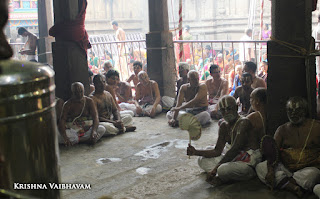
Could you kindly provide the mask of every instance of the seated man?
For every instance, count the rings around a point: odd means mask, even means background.
[[[127,81],[129,84],[132,81],[135,87],[136,87],[139,82],[138,75],[139,72],[142,71],[142,63],[140,61],[137,61],[133,62],[133,68],[134,74],[131,75]]]
[[[289,122],[282,125],[276,130],[274,137],[276,147],[281,151],[275,150],[275,154],[269,154],[266,158],[267,160],[257,165],[256,170],[258,176],[260,180],[272,188],[278,188],[288,190],[302,197],[302,189],[309,191],[313,191],[320,197],[319,189],[320,187],[315,185],[320,183],[320,122],[315,120],[306,118],[308,111],[308,106],[306,100],[300,97],[294,97],[289,99],[286,106]],[[277,159],[277,153],[280,153],[280,163],[277,161],[269,161]]]
[[[256,76],[255,74],[257,69],[257,65],[253,62],[248,61],[250,62],[245,62],[243,70],[243,73],[246,72],[250,74],[251,74],[253,83],[252,83],[251,87],[254,89],[260,87],[266,88],[267,86],[266,87],[266,82],[261,78]]]
[[[129,103],[131,101],[132,103],[132,92],[130,84],[127,82],[119,81],[114,89],[117,99],[118,103]]]
[[[103,70],[104,68],[103,74],[106,74],[109,70],[113,68],[112,63],[109,61],[105,61],[103,65]]]
[[[185,62],[180,62],[179,65],[179,77],[180,75],[179,81],[178,79],[176,83],[177,89],[177,93],[175,98],[172,98],[168,96],[163,96],[162,98],[162,102],[164,106],[165,107],[170,108],[176,105],[177,97],[179,93],[179,91],[182,85],[188,83],[188,80],[187,75],[189,71],[190,65]]]
[[[136,114],[140,116],[148,116],[152,118],[154,118],[156,114],[161,113],[162,111],[162,106],[159,104],[161,99],[160,94],[160,93],[157,82],[150,80],[146,72],[141,70],[138,74],[139,82],[136,88],[136,95],[135,100],[136,110]]]
[[[254,168],[257,163],[261,161],[261,155],[259,151],[259,142],[255,141],[258,139],[253,139],[254,135],[252,135],[251,130],[252,127],[250,121],[246,118],[240,116],[237,112],[237,105],[235,99],[230,96],[224,96],[219,101],[219,108],[225,121],[222,122],[219,129],[219,136],[214,149],[210,150],[196,150],[193,146],[189,145],[187,149],[187,155],[192,155],[201,156],[198,161],[199,166],[208,173],[207,182],[214,185],[219,185],[226,182],[239,181],[243,181],[248,180],[256,176]],[[226,145],[227,142],[231,145],[230,149],[222,156],[222,152]]]
[[[114,89],[117,85],[120,80],[119,79],[119,74],[116,70],[110,69],[105,75],[106,79],[106,83],[105,90],[109,92],[113,98],[114,101],[117,102],[115,89]],[[131,109],[126,109],[122,110],[119,105],[120,104],[116,103],[116,106],[119,111],[120,111],[120,115],[121,117],[125,114],[130,114],[128,115],[134,116],[134,111],[130,110]]]
[[[91,97],[93,100],[97,108],[99,117],[100,125],[104,126],[106,130],[105,135],[115,135],[119,133],[131,131],[135,131],[136,127],[132,126],[133,122],[132,116],[128,115],[124,115],[120,121],[120,115],[115,102],[112,97],[110,93],[104,90],[106,84],[105,83],[105,78],[101,75],[99,74],[94,76],[93,82],[95,87],[95,91],[93,93]],[[111,116],[113,116],[112,120]]]
[[[257,88],[252,91],[252,92],[250,96],[250,102],[251,106],[254,111],[254,112],[249,114],[247,117],[250,121],[252,125],[253,129],[253,134],[257,135],[258,140],[256,142],[260,142],[263,136],[266,135],[266,131],[267,103],[267,89],[265,88]]]
[[[207,124],[210,120],[210,116],[207,110],[208,106],[207,93],[207,87],[204,83],[199,83],[199,73],[194,70],[190,70],[187,75],[189,83],[182,85],[179,92],[177,101],[177,105],[168,112],[167,113],[167,117],[169,125],[173,127],[178,126],[178,121],[181,115],[186,113],[190,113],[196,116],[201,124],[202,125]]]
[[[218,113],[218,109],[217,105],[219,98],[225,95],[228,95],[228,81],[220,76],[220,68],[218,65],[212,64],[209,69],[211,77],[213,78],[206,81],[207,90],[208,88],[209,99],[208,101],[209,105],[208,109],[210,114],[212,118],[217,119],[221,119],[221,115]]]
[[[94,143],[102,137],[105,131],[104,127],[99,125],[98,114],[96,108],[92,99],[88,97],[84,96],[84,88],[83,84],[79,82],[76,82],[71,85],[72,96],[63,106],[60,120],[59,125],[59,131],[61,135],[59,138],[59,143],[63,143],[67,146],[70,146],[79,142],[85,142],[89,141],[92,143]]]
[[[241,86],[237,87],[233,96],[236,100],[237,99],[239,98],[240,108],[241,106],[240,113],[242,115],[246,115],[250,109],[251,105],[250,104],[250,97],[251,93],[253,90],[251,86],[252,82],[252,76],[248,73],[243,73],[241,77]]]
[[[23,37],[27,37],[27,41],[19,52],[19,53],[23,55],[27,55],[27,60],[32,61],[37,61],[36,58],[37,39],[37,36],[34,34],[30,32],[26,29],[24,27],[20,27],[18,30],[18,34],[22,36]]]

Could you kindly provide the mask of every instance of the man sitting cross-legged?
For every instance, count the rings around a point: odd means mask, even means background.
[[[303,194],[302,189],[309,191],[313,190],[316,195],[320,197],[320,135],[320,122],[316,120],[306,118],[308,111],[308,105],[306,100],[300,97],[294,97],[289,99],[286,106],[289,122],[282,125],[276,130],[274,137],[276,149],[274,150],[274,154],[270,153],[264,153],[267,160],[257,165],[256,170],[259,179],[270,187],[288,190],[300,196]],[[280,164],[277,160],[277,153],[280,153]],[[276,152],[278,148],[280,151]],[[270,146],[273,143],[269,143]],[[270,148],[267,145],[266,148]]]
[[[207,87],[204,83],[199,83],[199,73],[194,70],[188,71],[188,79],[189,83],[182,85],[179,92],[177,101],[177,105],[168,112],[167,113],[168,124],[173,127],[178,126],[178,121],[181,115],[187,112],[192,114],[196,116],[201,124],[203,125],[207,124],[210,120],[210,115],[207,111],[208,107],[207,92]]]
[[[130,84],[127,82],[119,81],[114,89],[116,95],[118,100],[119,106],[121,110],[121,115],[125,114],[126,113],[131,115],[132,116],[136,115],[136,108],[135,103],[132,96],[132,90]]]
[[[207,182],[214,185],[219,185],[226,182],[243,181],[253,178],[256,174],[254,169],[255,165],[261,161],[261,155],[259,151],[259,143],[255,137],[251,132],[252,127],[250,121],[246,118],[240,116],[237,112],[237,105],[235,99],[230,96],[224,96],[219,101],[219,108],[225,121],[222,122],[219,129],[219,136],[214,149],[210,150],[196,150],[193,146],[189,145],[187,149],[187,155],[203,156],[198,159],[198,163],[201,168],[208,173]],[[227,142],[231,145],[230,149],[222,156],[222,152],[226,145]]]
[[[72,97],[68,101],[64,103],[59,124],[59,131],[61,135],[59,138],[59,143],[63,143],[67,146],[70,146],[79,142],[88,142],[94,143],[104,135],[105,129],[103,126],[99,125],[98,114],[96,108],[92,99],[88,97],[84,96],[84,88],[83,84],[79,82],[76,82],[71,85]]]
[[[209,105],[209,112],[212,118],[215,119],[221,119],[221,114],[218,113],[218,107],[217,105],[219,98],[225,95],[228,95],[228,81],[220,76],[220,68],[218,65],[212,64],[210,67],[210,74],[213,78],[206,81],[206,85],[208,90],[209,97],[208,101]]]
[[[124,115],[120,120],[120,117],[119,112],[116,106],[115,102],[112,97],[111,94],[104,90],[105,88],[105,77],[99,74],[94,76],[93,82],[95,87],[95,91],[93,93],[91,97],[96,105],[98,112],[99,117],[100,125],[104,126],[106,130],[105,135],[115,135],[119,133],[131,131],[135,131],[136,127],[132,126],[133,122],[132,116],[128,115]],[[112,115],[114,117],[111,119]]]
[[[157,82],[150,80],[146,72],[144,71],[140,71],[138,75],[139,81],[139,82],[136,89],[135,106],[136,104],[136,114],[140,116],[148,116],[152,118],[154,118],[157,114],[162,112],[162,106],[159,104],[161,99],[160,94],[160,93]]]
[[[139,72],[142,71],[142,63],[140,61],[137,61],[133,62],[133,68],[134,74],[131,75],[127,81],[129,84],[132,81],[135,87],[136,87],[139,82],[138,75]]]
[[[116,70],[110,69],[105,75],[106,79],[106,83],[105,90],[109,92],[113,98],[114,101],[117,102],[115,89],[115,87],[118,87],[119,79],[119,74]],[[130,109],[126,109],[122,110],[119,105],[120,104],[116,103],[116,106],[117,108],[120,112],[120,116],[126,115],[130,114],[128,115],[134,116],[135,112]]]
[[[176,93],[176,97],[174,98],[167,96],[163,96],[162,98],[162,102],[163,106],[170,109],[171,108],[176,105],[177,101],[177,97],[179,93],[180,89],[182,85],[188,83],[188,80],[187,75],[189,71],[190,67],[188,63],[184,62],[180,62],[179,65],[179,74],[180,78],[177,80],[176,85],[177,90]]]
[[[250,109],[251,107],[250,100],[250,96],[253,90],[253,89],[251,86],[252,82],[252,78],[251,74],[247,73],[243,73],[241,77],[241,86],[237,87],[233,96],[236,99],[240,98],[239,99],[239,101],[241,108],[240,114],[242,115],[246,115]]]

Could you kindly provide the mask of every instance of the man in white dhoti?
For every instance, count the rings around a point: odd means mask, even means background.
[[[261,154],[259,150],[259,143],[252,133],[252,125],[248,119],[239,115],[237,111],[238,107],[234,98],[230,96],[223,96],[219,101],[219,108],[225,121],[222,122],[219,129],[219,136],[214,149],[210,150],[198,150],[190,145],[187,149],[187,155],[191,155],[202,156],[198,159],[198,163],[201,168],[208,173],[207,182],[217,186],[227,182],[242,181],[248,180],[256,176],[255,170],[254,169],[257,163],[261,162]],[[227,143],[231,144],[230,145],[229,149],[225,154],[221,154]]]
[[[256,170],[259,179],[270,187],[275,188],[284,189],[292,192],[299,196],[303,196],[303,191],[312,191],[320,198],[320,185],[316,186],[320,181],[320,122],[318,121],[306,118],[308,110],[308,106],[306,100],[300,97],[292,97],[287,103],[287,114],[289,121],[278,128],[275,133],[274,138],[276,148],[281,150],[273,150],[274,154],[269,152],[274,148],[270,148],[271,143],[263,143],[262,148],[267,160],[257,165]],[[280,156],[281,160],[279,164],[276,156]]]

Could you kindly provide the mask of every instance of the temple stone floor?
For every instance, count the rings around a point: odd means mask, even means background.
[[[248,181],[214,187],[205,182],[206,175],[202,171],[197,164],[197,157],[188,158],[186,154],[186,148],[188,144],[188,133],[177,128],[168,127],[164,112],[155,119],[138,117],[134,118],[134,123],[137,127],[136,131],[123,134],[111,137],[104,137],[98,143],[93,146],[81,144],[68,148],[60,146],[60,165],[61,183],[82,183],[91,184],[91,190],[63,190],[61,193],[63,199],[94,199],[103,196],[108,196],[115,199],[128,198],[134,198],[139,199],[146,198],[181,199],[204,199],[208,198],[221,199],[295,199],[295,195],[285,191],[271,191],[260,182],[258,178]],[[197,141],[191,141],[196,148],[203,148],[210,145],[215,144],[217,139],[218,125],[216,121],[212,121],[210,125],[202,130],[202,137]],[[314,194],[304,195],[304,198],[313,199],[317,198]]]

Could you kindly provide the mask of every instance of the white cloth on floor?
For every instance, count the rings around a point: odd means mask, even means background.
[[[195,116],[199,121],[202,126],[210,122],[211,118],[209,113],[207,111],[203,111],[196,115]],[[168,120],[168,121],[172,119],[173,119],[174,113],[173,111],[168,111],[166,115],[166,116]],[[182,110],[178,112],[177,120],[178,122],[181,116],[182,115],[187,113],[188,112]]]
[[[146,113],[150,113],[153,107],[153,105],[140,105],[140,106],[142,110],[142,114],[145,115]],[[158,114],[162,112],[162,107],[159,103],[156,108],[156,114]]]
[[[162,103],[164,107],[169,108],[173,107],[175,99],[176,98],[174,98],[167,96],[163,96],[161,100],[162,100]]]
[[[78,137],[78,135],[77,131],[71,128],[70,129],[66,129],[66,134],[72,144],[76,144],[80,142],[84,142],[90,140],[91,133],[92,131],[92,127],[87,131],[86,131],[84,135],[80,137]],[[104,126],[98,125],[97,132],[98,135],[97,140],[99,140],[104,134],[106,130]],[[64,144],[64,140],[60,133],[58,135],[58,141],[60,144]]]
[[[132,116],[136,115],[136,108],[135,104],[125,103],[123,102],[119,104],[119,106],[122,110],[127,111],[132,111],[133,115]],[[124,111],[120,111],[120,115],[121,113],[122,112]]]
[[[297,183],[298,185],[307,190],[312,190],[316,184],[320,183],[320,170],[314,167],[307,167],[299,170],[293,173],[291,173],[288,169],[287,170],[283,164],[279,163],[275,168],[275,185],[278,185],[281,181],[283,179],[286,177],[293,177]],[[265,181],[265,177],[267,174],[267,161],[266,161],[259,163],[256,168],[256,171],[259,178],[263,183],[267,183]]]
[[[107,122],[99,122],[99,125],[102,125],[105,129],[105,131],[104,136],[111,135],[117,135],[119,133],[119,129],[115,127],[113,123]],[[126,127],[127,126],[131,126],[133,124],[133,120],[132,116],[127,114],[122,114],[124,115],[120,115],[121,119],[121,122],[122,120],[124,126]]]
[[[217,170],[218,177],[224,182],[235,181],[242,181],[251,179],[256,176],[256,172],[255,172],[254,168],[257,163],[261,161],[261,154],[259,150],[248,150],[250,151],[246,151],[250,154],[250,162],[235,161],[233,162],[227,162],[220,165]],[[203,170],[207,172],[211,172],[217,165],[221,160],[223,157],[223,155],[217,157],[211,158],[199,157],[198,162],[199,165]]]
[[[319,198],[320,198],[320,184],[318,184],[314,186],[313,191],[315,195]]]

